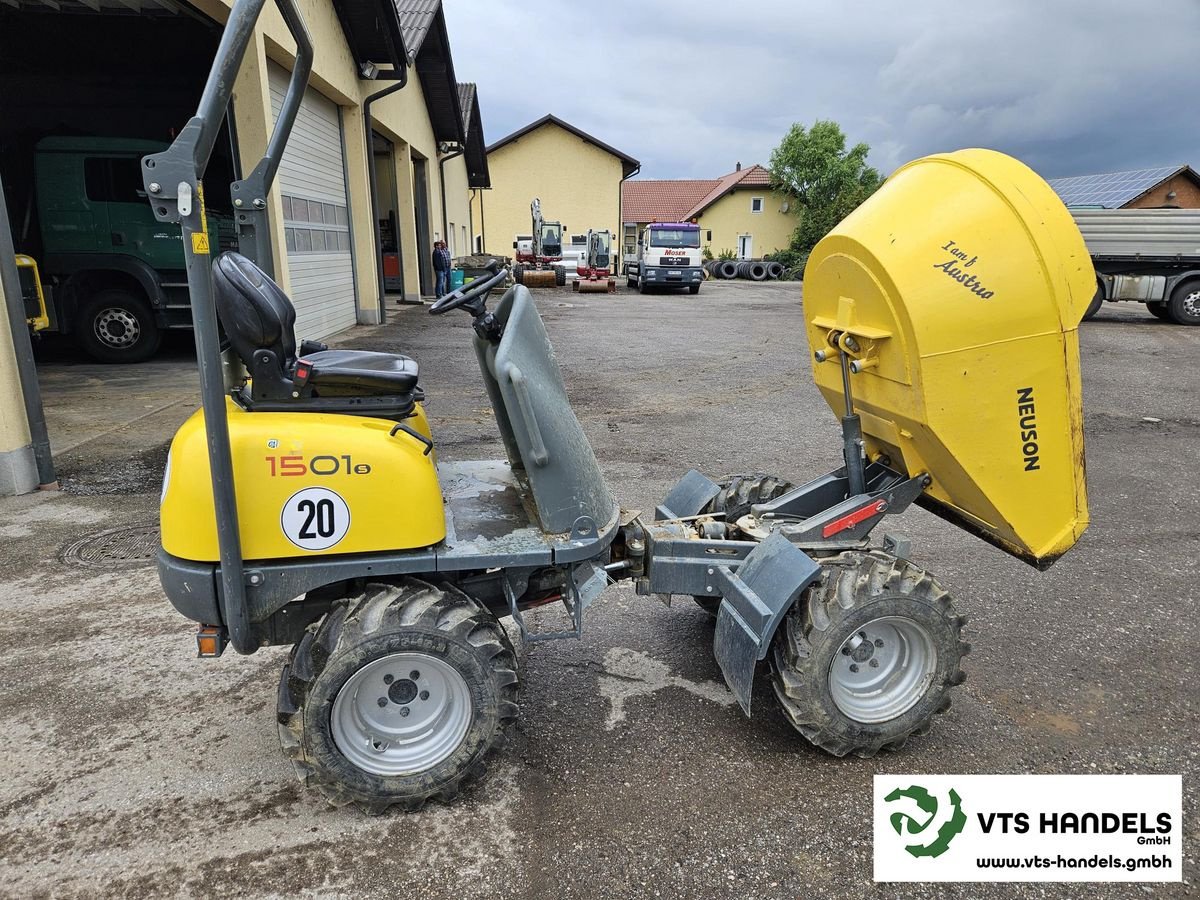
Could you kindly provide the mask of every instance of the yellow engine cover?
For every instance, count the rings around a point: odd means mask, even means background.
[[[437,544],[446,537],[443,504],[434,454],[424,455],[425,445],[403,431],[390,436],[396,422],[359,416],[309,413],[246,412],[229,400],[227,408],[243,559],[256,560],[421,548]],[[169,554],[188,560],[217,562],[219,558],[213,497],[202,411],[195,412],[178,431],[170,448],[160,511],[163,547]],[[429,427],[420,404],[405,424],[429,438]]]
[[[927,473],[933,478],[922,504],[1040,569],[1049,565],[1076,542],[1088,524],[1077,326],[1095,290],[1094,270],[1079,231],[1057,195],[1038,175],[1017,160],[989,150],[965,150],[921,159],[898,169],[881,189],[822,240],[809,257],[802,289],[811,348],[844,351],[862,372],[851,376],[851,388],[870,456],[884,454],[910,474]],[[829,362],[813,362],[815,382],[835,413],[845,412],[839,354],[829,351]]]

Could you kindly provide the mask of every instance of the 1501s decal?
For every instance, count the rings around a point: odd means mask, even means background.
[[[319,476],[350,475],[368,475],[372,470],[371,464],[354,461],[350,455],[335,456],[331,455],[316,455],[306,460],[303,456],[291,455],[287,456],[265,456],[269,469],[269,475],[273,477],[294,477],[310,474]]]

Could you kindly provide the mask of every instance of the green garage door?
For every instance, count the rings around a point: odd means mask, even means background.
[[[278,172],[275,188],[281,192],[292,300],[297,310],[296,339],[322,339],[356,324],[356,301],[340,111],[337,105],[311,88],[306,91]],[[286,93],[289,72],[271,63],[269,77],[273,114],[277,117]]]

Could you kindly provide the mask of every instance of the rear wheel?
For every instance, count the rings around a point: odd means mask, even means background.
[[[397,584],[369,584],[362,594],[334,607],[320,622],[312,624],[291,654],[281,676],[278,700],[279,734],[283,750],[306,785],[317,788],[335,807],[351,803],[373,814],[394,805],[413,810],[431,799],[448,800],[485,772],[485,758],[501,745],[517,714],[518,678],[514,651],[502,627],[491,613],[453,587],[439,588],[412,578]]]
[[[957,614],[952,598],[924,570],[881,551],[851,551],[823,561],[823,577],[803,594],[789,612],[774,641],[772,682],[778,702],[787,719],[809,741],[837,757],[851,753],[868,758],[883,749],[899,748],[911,735],[926,733],[934,716],[950,707],[950,689],[966,680],[959,663],[970,647],[960,639],[965,619]]]
[[[728,535],[734,538],[736,531],[736,521],[750,512],[750,506],[774,499],[791,490],[794,485],[781,477],[759,473],[731,475],[719,481],[722,490],[702,509],[700,514],[724,514]],[[721,601],[720,597],[693,595],[695,602],[714,617],[718,614]]]
[[[1105,298],[1105,292],[1103,284],[1098,281],[1096,291],[1083,316],[1081,321],[1086,321],[1092,318],[1098,312],[1102,305]]]
[[[84,351],[98,361],[105,363],[136,363],[151,358],[161,344],[161,334],[154,320],[153,313],[143,297],[126,288],[109,288],[96,293],[79,307],[75,326],[77,338]]]
[[[1177,286],[1172,293],[1167,308],[1170,319],[1180,325],[1200,325],[1200,281],[1190,281]]]

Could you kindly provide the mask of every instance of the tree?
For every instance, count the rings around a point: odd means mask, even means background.
[[[799,223],[792,237],[792,250],[806,256],[820,239],[875,191],[883,181],[880,174],[866,162],[870,146],[861,142],[846,151],[846,137],[838,124],[830,120],[818,120],[809,128],[796,122],[770,155],[769,168],[774,186],[795,196]]]

